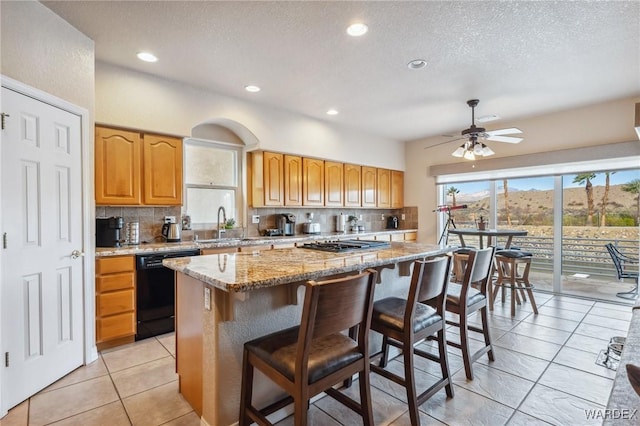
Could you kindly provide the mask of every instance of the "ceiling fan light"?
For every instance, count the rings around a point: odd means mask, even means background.
[[[463,157],[463,156],[465,153],[464,145],[459,147],[452,153],[452,156],[457,157]]]
[[[483,148],[482,144],[478,143],[475,143],[473,149],[473,153],[476,155],[482,156],[483,154]]]
[[[493,150],[484,144],[482,144],[482,155],[486,157],[489,156],[494,155],[495,153]]]
[[[474,151],[468,150],[466,152],[465,150],[463,157],[467,160],[475,160],[475,156],[473,152]]]

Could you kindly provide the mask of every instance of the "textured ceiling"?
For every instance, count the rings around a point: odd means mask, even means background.
[[[471,124],[467,99],[480,98],[475,117],[494,113],[509,120],[640,94],[640,2],[534,1],[429,2],[335,1],[328,2],[160,1],[43,1],[45,5],[95,41],[96,59],[233,96],[307,115],[398,140],[410,140],[442,134],[455,134]],[[359,20],[369,25],[369,32],[359,39],[346,36],[345,27]],[[160,58],[154,65],[141,62],[134,57],[139,50],[150,50]],[[410,71],[405,64],[416,58],[425,59],[429,65],[421,70]],[[254,83],[263,89],[257,94],[246,93],[243,87]],[[325,113],[328,108],[337,108],[341,114],[329,117]],[[500,128],[500,120],[486,125],[487,129]]]

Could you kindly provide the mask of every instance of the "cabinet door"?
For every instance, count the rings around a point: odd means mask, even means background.
[[[139,133],[96,126],[95,141],[95,199],[97,205],[138,205],[142,203],[140,186],[141,158],[141,138]]]
[[[284,155],[284,206],[302,206],[302,156]]]
[[[391,208],[400,208],[404,207],[404,201],[403,197],[404,189],[404,173],[400,171],[391,171]]]
[[[373,167],[362,166],[361,170],[362,176],[362,207],[377,207],[377,169]]]
[[[310,158],[303,158],[303,206],[324,206],[324,161]]]
[[[344,205],[350,207],[361,207],[361,166],[350,164],[344,164]]]
[[[377,169],[377,207],[382,208],[391,208],[391,175],[390,170],[386,169]]]
[[[144,205],[182,205],[183,173],[183,157],[182,140],[177,138],[145,134],[143,142],[144,176]]]
[[[335,206],[340,207],[344,205],[343,199],[344,185],[344,167],[343,163],[329,161],[325,161],[324,164],[325,168],[324,172],[325,176],[325,206]]]
[[[283,154],[276,153],[264,152],[263,157],[264,189],[264,206],[284,206],[283,199],[284,192],[283,177],[284,172],[283,165]]]

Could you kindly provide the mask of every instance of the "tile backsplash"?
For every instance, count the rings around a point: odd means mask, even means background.
[[[139,222],[139,230],[140,242],[158,242],[162,240],[161,235],[161,230],[165,216],[175,216],[179,224],[181,220],[181,206],[169,207],[124,207],[96,206],[96,218],[119,216],[123,217],[125,224],[129,222]]]

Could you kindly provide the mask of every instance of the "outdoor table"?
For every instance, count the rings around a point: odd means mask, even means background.
[[[459,229],[455,228],[453,229],[449,229],[449,234],[458,235],[462,247],[467,247],[463,236],[478,236],[479,240],[479,248],[484,249],[484,236],[487,239],[486,244],[487,247],[491,246],[492,238],[503,237],[508,237],[504,248],[509,249],[514,236],[527,236],[528,231],[524,230],[504,229],[487,229],[483,230],[472,228],[467,228]]]

